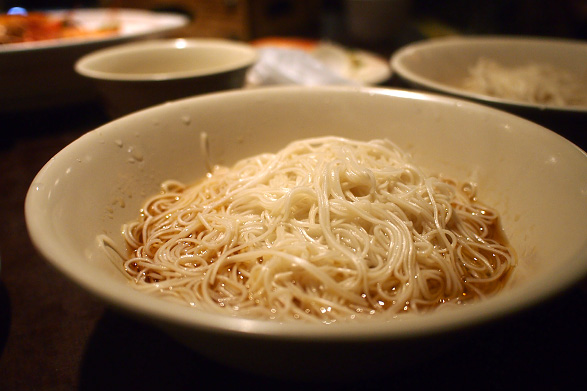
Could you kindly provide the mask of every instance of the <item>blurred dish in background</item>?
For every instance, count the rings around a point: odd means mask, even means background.
[[[0,14],[0,43],[5,45],[19,43],[44,41],[57,39],[103,37],[117,33],[119,30],[119,24],[117,21],[116,10],[112,9],[111,13],[104,21],[101,25],[93,28],[88,28],[81,25],[75,20],[75,10],[72,10],[62,15],[55,15],[43,12],[26,12],[26,10],[20,8],[13,12],[6,14]]]
[[[267,37],[251,42],[259,51],[259,61],[250,71],[247,77],[248,86],[297,84],[302,85],[375,85],[383,83],[391,77],[391,68],[385,59],[375,54],[358,49],[352,49],[332,42],[320,41],[298,38]]]
[[[0,74],[2,78],[0,85],[0,113],[57,107],[88,101],[96,97],[95,92],[89,81],[76,74],[73,68],[75,61],[82,56],[95,50],[109,46],[135,40],[159,37],[163,37],[186,25],[189,21],[184,15],[125,9],[80,9],[73,11],[69,10],[49,11],[45,14],[60,20],[67,16],[77,26],[88,31],[95,31],[107,25],[116,26],[116,31],[105,36],[93,35],[70,37],[4,44],[0,45]]]
[[[587,43],[579,41],[539,37],[479,36],[426,39],[406,46],[393,53],[390,61],[395,76],[409,87],[461,97],[496,107],[527,118],[561,134],[585,149],[585,130],[587,126],[587,72]],[[486,66],[488,61],[492,66]]]
[[[99,50],[82,57],[75,64],[74,68],[77,73],[93,82],[102,99],[108,114],[114,118],[154,105],[190,96],[230,89],[240,88],[244,86],[247,72],[257,59],[257,52],[250,44],[226,39],[186,38],[177,38],[134,42]]]

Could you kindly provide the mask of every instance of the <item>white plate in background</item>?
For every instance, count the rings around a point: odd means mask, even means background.
[[[298,38],[276,37],[265,37],[252,42],[253,46],[259,48],[260,58],[257,65],[250,70],[247,80],[248,86],[254,87],[263,85],[286,84],[313,85],[350,84],[367,85],[377,85],[386,82],[391,76],[391,68],[387,60],[377,54],[356,48],[349,48],[339,44],[325,41]]]

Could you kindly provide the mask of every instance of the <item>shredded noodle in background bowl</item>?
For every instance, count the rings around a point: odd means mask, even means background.
[[[508,67],[488,58],[481,58],[469,69],[469,73],[462,83],[462,88],[469,91],[497,98],[508,99],[519,102],[562,107],[567,106],[580,106],[587,107],[587,83],[579,78],[579,76],[565,70],[547,64],[535,63],[513,67]]]

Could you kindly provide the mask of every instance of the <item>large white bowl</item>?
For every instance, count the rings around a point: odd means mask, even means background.
[[[574,284],[587,273],[587,154],[564,138],[527,120],[477,104],[434,95],[376,88],[294,87],[277,87],[210,94],[165,104],[126,116],[85,134],[51,159],[32,182],[25,203],[26,223],[33,243],[48,261],[76,283],[118,309],[157,324],[179,340],[214,359],[245,370],[285,376],[344,376],[374,375],[426,357],[464,329],[500,318],[549,298]],[[280,323],[220,316],[173,303],[136,291],[97,246],[96,236],[107,233],[121,242],[120,225],[136,217],[144,198],[158,191],[160,182],[172,178],[187,182],[196,181],[206,173],[205,159],[200,153],[200,132],[208,132],[212,164],[229,164],[247,156],[280,149],[292,140],[322,135],[335,135],[364,140],[387,137],[412,154],[417,164],[430,171],[478,182],[481,199],[495,206],[502,214],[504,227],[520,258],[516,285],[492,298],[455,310],[440,311],[414,318],[402,318],[389,322],[330,324]]]
[[[0,45],[0,74],[2,78],[0,85],[0,112],[26,111],[66,106],[89,101],[97,95],[90,82],[77,74],[73,68],[75,61],[82,56],[98,49],[135,40],[163,37],[186,25],[189,20],[185,16],[177,14],[128,9],[78,9],[73,11],[69,10],[48,11],[47,13],[61,18],[68,12],[79,26],[89,29],[95,29],[113,20],[119,25],[119,31],[112,35],[95,37],[70,38]]]
[[[74,65],[77,73],[91,80],[102,96],[108,112],[115,118],[146,107],[172,100],[200,94],[242,87],[245,83],[247,71],[257,61],[257,52],[251,45],[241,42],[223,39],[176,38],[172,39],[135,42],[95,51],[79,59]]]
[[[486,58],[497,62],[505,67],[517,67],[532,64],[547,64],[558,69],[565,69],[577,77],[587,89],[587,42],[552,38],[497,36],[456,36],[430,39],[413,43],[400,49],[393,54],[390,61],[393,71],[398,78],[409,86],[427,91],[437,92],[486,104],[508,111],[539,123],[569,138],[576,143],[584,143],[587,124],[587,106],[564,106],[542,105],[495,97],[466,90],[462,86],[463,79],[469,75],[470,68],[474,66],[480,58]]]

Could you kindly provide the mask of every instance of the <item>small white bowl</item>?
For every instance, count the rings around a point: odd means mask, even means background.
[[[343,378],[380,375],[427,357],[475,325],[496,320],[560,293],[587,274],[587,154],[564,138],[527,120],[481,105],[441,96],[378,88],[306,87],[273,87],[209,94],[162,105],[123,117],[82,136],[53,157],[32,181],[25,203],[26,223],[33,243],[47,260],[77,284],[114,307],[162,327],[180,341],[219,362],[257,373],[302,378]],[[330,325],[243,319],[206,312],[136,291],[98,245],[97,235],[108,234],[122,246],[121,225],[137,217],[145,198],[159,191],[161,181],[172,179],[192,183],[207,174],[206,159],[200,152],[200,132],[208,133],[211,163],[228,165],[240,159],[264,152],[276,152],[292,140],[332,134],[362,140],[387,137],[412,154],[415,163],[430,172],[441,172],[453,178],[471,179],[479,184],[479,198],[500,210],[507,236],[520,257],[517,283],[492,298],[457,309],[448,309],[430,314],[387,321],[334,323]]]
[[[168,101],[209,92],[238,88],[244,85],[247,71],[255,62],[257,58],[256,49],[245,43],[221,39],[178,39],[147,41],[122,45],[91,53],[78,60],[75,65],[75,70],[81,75],[93,80],[104,99],[106,107],[112,117],[118,117],[143,108]]]
[[[557,69],[563,69],[571,73],[583,83],[587,92],[587,42],[550,38],[495,36],[458,36],[438,38],[421,41],[405,46],[394,53],[390,61],[394,74],[409,87],[446,94],[490,105],[527,118],[559,133],[577,143],[584,144],[587,125],[587,106],[559,106],[535,104],[496,97],[469,91],[462,86],[463,79],[468,76],[470,70],[480,58],[490,59],[505,67],[517,67],[532,64],[549,65]]]

